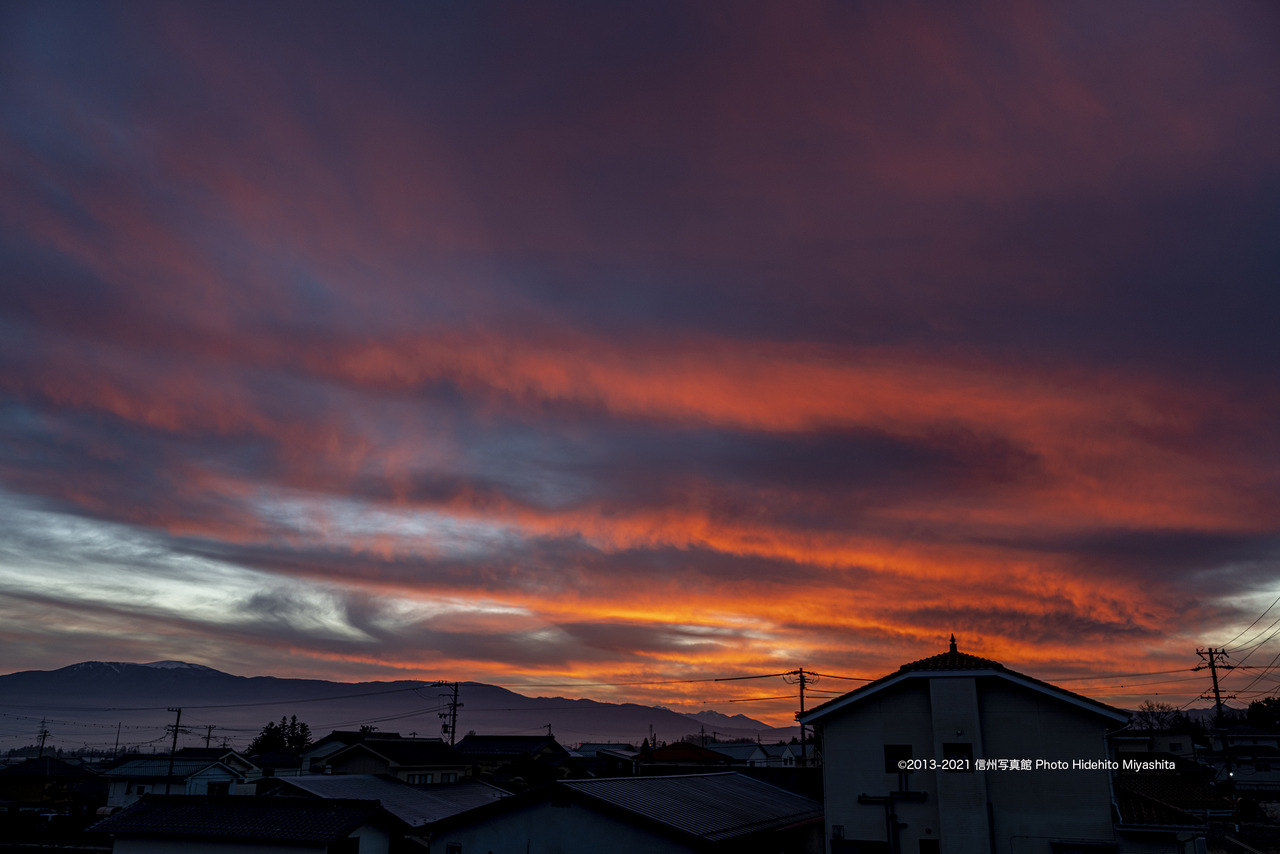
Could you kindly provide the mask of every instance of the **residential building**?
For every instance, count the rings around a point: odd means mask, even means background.
[[[448,785],[413,786],[386,775],[336,774],[332,775],[306,775],[298,777],[262,781],[257,789],[261,796],[312,797],[336,800],[377,800],[382,807],[409,827],[419,829],[456,814],[487,805],[510,795],[501,789],[478,781],[467,781]]]
[[[113,807],[127,806],[147,794],[226,795],[236,793],[237,786],[245,782],[246,774],[237,768],[219,761],[204,759],[170,759],[166,757],[129,760],[101,773],[108,782],[107,805]]]
[[[325,773],[340,774],[387,774],[411,785],[430,785],[459,782],[468,776],[469,762],[459,751],[438,739],[392,738],[369,739],[342,748],[325,758]]]
[[[202,854],[390,854],[392,840],[403,836],[405,827],[373,801],[327,800],[304,798],[162,796],[149,795],[94,826],[92,830],[112,837],[114,854],[170,854],[179,850]]]
[[[706,774],[563,781],[437,822],[430,830],[430,854],[482,854],[505,851],[544,854],[730,854],[821,854],[822,803],[732,772]]]
[[[826,797],[827,848],[829,852],[884,852],[890,854],[1049,854],[1156,850],[1193,851],[1196,833],[1184,827],[1158,828],[1124,821],[1114,810],[1113,761],[1109,758],[1106,734],[1128,722],[1129,713],[1005,668],[1001,663],[958,651],[954,637],[947,652],[914,662],[805,713],[799,720],[819,730]]]

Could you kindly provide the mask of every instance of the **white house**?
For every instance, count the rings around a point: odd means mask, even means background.
[[[1116,805],[1112,776],[1116,769],[1108,754],[1106,733],[1127,723],[1129,713],[1008,669],[998,662],[958,651],[953,637],[948,652],[903,665],[895,672],[808,711],[800,720],[819,729],[823,761],[828,851],[891,854],[1101,854],[1108,852],[1151,850],[1194,851],[1194,832],[1126,825]]]
[[[223,795],[236,793],[237,786],[245,780],[245,772],[222,761],[210,761],[206,759],[181,759],[156,758],[131,760],[101,773],[109,782],[107,806],[118,807],[132,804],[145,794]]]

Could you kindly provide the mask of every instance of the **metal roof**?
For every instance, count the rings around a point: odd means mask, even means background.
[[[726,773],[565,781],[558,784],[590,799],[606,803],[677,831],[710,841],[725,840],[822,818],[822,803],[738,773]]]
[[[188,837],[228,840],[254,840],[284,842],[334,842],[346,838],[358,828],[375,820],[381,813],[377,801],[321,801],[309,798],[203,797],[179,796],[148,796],[92,827],[93,831],[125,836],[181,838]]]
[[[146,779],[168,779],[170,775],[170,759],[165,758],[133,760],[102,772],[103,776],[111,778]],[[235,776],[237,772],[220,762],[206,759],[175,759],[172,763],[172,779],[185,779],[203,770],[215,767],[220,767]]]
[[[508,797],[508,793],[484,783],[471,781],[458,783],[416,787],[385,776],[384,775],[313,775],[278,779],[279,784],[326,799],[378,800],[387,811],[411,825],[420,826]]]

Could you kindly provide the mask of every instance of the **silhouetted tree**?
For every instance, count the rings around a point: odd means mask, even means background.
[[[1133,717],[1133,724],[1135,729],[1155,734],[1167,732],[1172,724],[1177,710],[1173,705],[1166,703],[1149,700],[1144,700]]]
[[[1260,729],[1275,731],[1280,729],[1280,697],[1269,697],[1249,703],[1247,714],[1247,721],[1249,725]]]
[[[311,732],[307,724],[298,721],[296,715],[286,718],[282,716],[279,723],[269,722],[262,729],[259,734],[250,744],[248,750],[249,755],[284,751],[301,754],[312,742]]]

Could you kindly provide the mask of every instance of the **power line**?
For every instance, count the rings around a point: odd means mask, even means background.
[[[1280,601],[1280,596],[1277,597],[1252,623],[1230,640],[1223,644],[1222,649],[1228,647],[1251,629],[1267,615]]]

